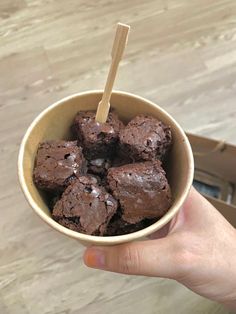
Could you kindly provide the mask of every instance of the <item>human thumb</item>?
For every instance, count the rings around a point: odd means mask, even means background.
[[[93,247],[87,248],[84,254],[84,262],[89,267],[115,272],[127,274],[150,276],[166,277],[175,279],[178,273],[178,264],[176,264],[174,243],[172,237],[172,236],[162,239],[145,241],[135,242],[109,247]]]

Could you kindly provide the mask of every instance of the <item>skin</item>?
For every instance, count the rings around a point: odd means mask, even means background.
[[[232,309],[236,310],[236,231],[216,209],[192,187],[187,200],[178,214],[172,222],[163,229],[152,235],[149,240],[118,245],[111,247],[91,247],[87,249],[84,254],[84,262],[89,267],[120,273],[132,275],[139,275],[168,278],[176,280],[198,294],[210,299],[221,303]]]

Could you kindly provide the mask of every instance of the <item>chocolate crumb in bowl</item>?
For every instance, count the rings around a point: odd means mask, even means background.
[[[102,236],[106,231],[107,226],[117,209],[117,202],[103,187],[98,185],[96,179],[90,176],[81,176],[66,188],[60,200],[55,204],[52,215],[55,220],[62,225],[75,231],[92,235]]]
[[[171,191],[166,178],[165,172],[161,166],[161,162],[157,160],[152,162],[147,162],[135,163],[109,169],[107,178],[110,189],[114,197],[119,201],[122,211],[122,219],[130,224],[134,224],[146,219],[159,218],[165,214],[171,205]]]
[[[128,156],[122,152],[122,151],[118,149],[117,153],[115,157],[112,161],[112,167],[117,167],[127,164],[133,163],[135,161],[133,160]]]
[[[51,212],[52,212],[53,209],[57,201],[61,198],[62,192],[48,192],[47,195],[47,203]]]
[[[114,215],[111,220],[107,227],[106,231],[104,235],[107,236],[114,236],[127,234],[132,233],[145,228],[149,226],[155,222],[157,220],[151,219],[145,219],[137,223],[133,224],[131,224],[122,219],[121,215],[120,213]]]
[[[169,127],[162,122],[158,120],[153,117],[145,115],[139,115],[134,118],[129,122],[127,126],[120,131],[120,145],[121,151],[132,159],[138,161],[145,161],[159,159],[163,159],[166,155],[171,145],[172,140],[171,131]]]
[[[98,159],[89,160],[88,163],[88,173],[89,173],[97,175],[103,176],[107,174],[107,170],[112,166],[112,162],[111,159],[107,158],[96,158]]]
[[[72,180],[78,176],[86,173],[87,169],[86,165],[86,161],[84,157],[82,152],[82,148],[77,146],[77,141],[66,141],[60,140],[58,141],[47,141],[39,144],[35,164],[34,173],[33,171],[34,182],[38,188],[45,190],[52,191],[63,191],[70,182]]]
[[[110,112],[108,116],[107,122],[102,124],[96,122],[95,117],[96,113],[93,111],[87,111],[85,112],[79,112],[75,118],[71,129],[73,134],[78,140],[79,145],[83,146],[85,156],[88,160],[92,160],[100,158],[104,158],[105,159],[113,157],[118,142],[120,129],[124,127],[123,123],[119,119],[116,113]]]

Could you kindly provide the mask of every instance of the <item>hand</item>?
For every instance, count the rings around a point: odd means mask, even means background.
[[[84,256],[84,261],[87,266],[91,267],[119,273],[163,277],[174,279],[183,284],[195,292],[210,299],[223,303],[232,308],[236,309],[236,231],[212,205],[193,188],[192,188],[187,200],[180,211],[168,226],[151,236],[151,240],[130,243],[109,247],[91,247],[86,250]]]

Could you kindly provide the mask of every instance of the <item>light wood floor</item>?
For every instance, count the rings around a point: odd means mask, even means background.
[[[235,128],[236,116],[236,0],[230,0],[98,0],[0,0],[0,148],[1,152],[0,209],[0,314],[98,314],[168,313],[173,314],[228,313],[223,307],[200,297],[173,281],[151,278],[129,277],[87,269],[81,259],[83,248],[75,242],[60,235],[45,225],[32,211],[22,195],[17,181],[16,166],[18,149],[22,136],[33,118],[51,103],[71,93],[103,87],[110,59],[110,51],[116,23],[120,21],[131,24],[132,30],[115,88],[139,94],[162,105],[186,130],[226,140],[236,144]]]

